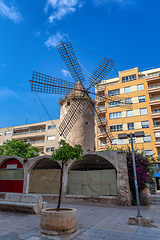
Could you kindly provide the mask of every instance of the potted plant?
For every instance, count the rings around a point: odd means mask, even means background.
[[[40,222],[41,232],[46,234],[53,235],[63,234],[70,233],[74,232],[77,224],[77,211],[76,209],[68,208],[61,208],[62,185],[63,179],[63,174],[64,166],[69,160],[74,159],[80,160],[83,153],[83,151],[81,145],[76,145],[73,147],[67,143],[66,144],[65,140],[61,140],[59,144],[59,148],[55,150],[56,151],[52,154],[51,159],[54,161],[61,161],[61,167],[60,182],[59,195],[57,208],[53,208],[43,209],[41,212],[41,217]]]

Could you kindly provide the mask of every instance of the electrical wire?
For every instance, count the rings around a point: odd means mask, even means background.
[[[42,118],[39,111],[37,103],[35,97],[34,92],[32,92],[34,100],[37,110],[39,116],[41,120],[42,123]]]
[[[53,55],[56,51],[57,50],[56,48],[48,58],[42,65],[38,70],[39,72],[40,70],[48,61]]]

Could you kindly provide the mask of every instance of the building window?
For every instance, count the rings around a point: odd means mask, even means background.
[[[138,99],[139,99],[139,103],[144,102],[146,102],[145,96],[139,96]]]
[[[131,91],[131,87],[125,87],[124,90],[125,93],[130,93]]]
[[[128,130],[133,130],[134,128],[134,123],[130,123],[126,124],[128,125]]]
[[[119,125],[114,125],[110,126],[110,131],[113,132],[119,131],[123,131],[123,125],[121,124]]]
[[[151,142],[151,136],[150,135],[146,135],[143,137],[143,141],[146,142]]]
[[[112,90],[108,91],[108,96],[110,96],[119,95],[120,93],[120,89],[114,89],[116,90]]]
[[[110,140],[112,141],[111,144],[112,145],[123,145],[124,143],[124,139],[121,139],[115,138]]]
[[[11,133],[11,131],[7,131],[6,130],[5,135],[10,135]]]
[[[153,157],[153,153],[152,149],[148,149],[150,150],[145,150],[145,155],[148,157]]]
[[[55,140],[55,135],[50,135],[52,136],[48,136],[47,139],[48,140]]]
[[[130,111],[126,111],[127,117],[129,117],[133,116],[133,110],[128,110]]]
[[[109,115],[109,119],[113,119],[122,118],[122,112],[116,112],[114,113],[110,113]]]
[[[144,89],[144,84],[141,84],[137,85],[137,91],[145,90]]]
[[[147,113],[147,108],[144,108],[140,109],[140,115],[146,115]]]
[[[142,121],[141,124],[142,124],[142,128],[149,128],[149,121]]]
[[[56,125],[52,124],[54,125],[48,125],[48,129],[55,129],[56,127]]]
[[[136,80],[136,74],[132,75],[130,75],[128,76],[122,77],[122,83],[130,81]]]
[[[126,98],[125,101],[126,106],[128,104],[132,104],[132,98]]]
[[[136,138],[134,137],[132,137],[133,141],[133,143],[136,143]],[[129,138],[129,144],[131,144],[131,138]]]
[[[109,102],[109,108],[114,107],[120,106],[121,104],[120,100],[115,101]]]
[[[47,147],[46,150],[46,152],[50,152],[54,151],[54,147]]]
[[[3,145],[7,144],[9,141],[10,140],[5,140],[4,142],[3,140]]]

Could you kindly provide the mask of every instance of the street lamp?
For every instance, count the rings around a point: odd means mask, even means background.
[[[136,196],[137,208],[138,212],[137,217],[140,217],[138,218],[142,217],[140,213],[139,200],[138,189],[137,178],[136,169],[135,158],[133,144],[133,137],[144,137],[145,135],[143,131],[139,132],[135,132],[133,135],[133,133],[127,134],[128,133],[118,134],[118,138],[121,139],[125,139],[130,137],[131,141],[132,155],[133,168],[134,176],[134,180],[135,186]]]

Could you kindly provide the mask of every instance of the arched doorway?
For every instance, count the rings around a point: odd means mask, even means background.
[[[48,158],[43,158],[35,164],[35,165],[31,171],[30,176],[29,193],[43,193],[54,194],[58,194],[59,190],[60,171],[60,165],[56,162],[53,161]]]
[[[9,192],[22,193],[23,191],[23,186],[24,174],[23,167],[19,160],[12,158],[10,159],[5,161],[0,167],[0,192]]]
[[[104,158],[100,156],[96,155],[85,155],[82,160],[76,162],[71,168],[69,173],[68,190],[68,194],[73,195],[81,195],[100,196],[116,196],[117,194],[117,187],[116,170],[112,164]]]

